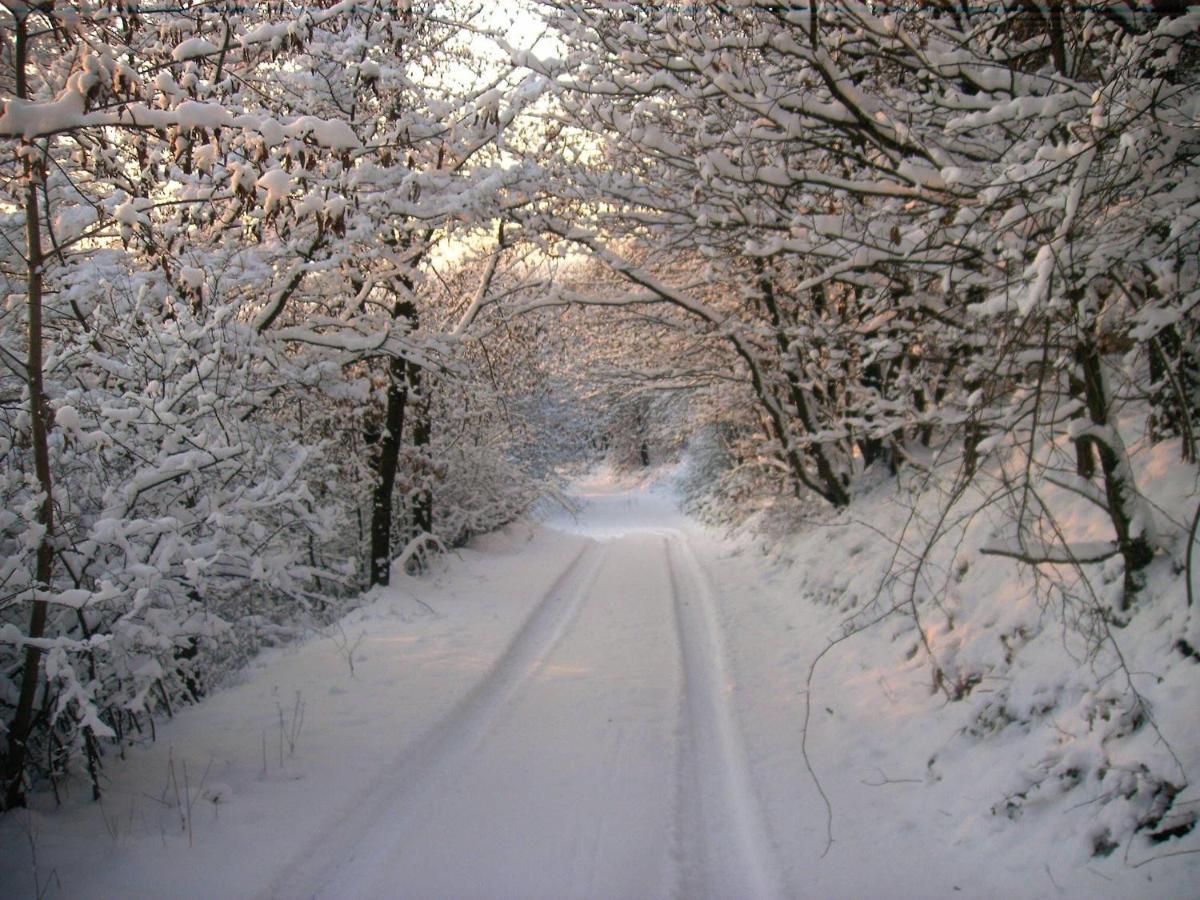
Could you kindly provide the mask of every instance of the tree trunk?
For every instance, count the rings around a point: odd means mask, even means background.
[[[432,428],[428,380],[424,378],[420,367],[410,362],[408,366],[408,381],[410,388],[419,399],[414,413],[412,432],[412,442],[414,449],[426,455],[432,436]],[[410,505],[412,532],[412,536],[422,533],[432,534],[433,522],[432,490],[427,480],[433,476],[427,465],[423,469],[425,476],[425,483],[414,492]]]
[[[885,445],[883,440],[866,433],[875,418],[868,410],[847,410],[850,414],[861,413],[864,423],[864,434],[858,437],[856,442],[862,457],[864,469],[868,468],[876,461],[884,456]],[[882,366],[877,360],[864,367],[860,381],[861,385],[869,391],[873,391],[878,397],[884,398],[886,389],[886,380]]]
[[[1076,473],[1079,477],[1089,480],[1095,477],[1095,453],[1092,442],[1081,438],[1073,441],[1076,459]],[[1071,375],[1068,379],[1068,385],[1072,400],[1083,399],[1087,389],[1080,378]],[[1071,415],[1072,420],[1080,419],[1087,415],[1085,411],[1087,407],[1085,399],[1085,407]]]
[[[37,188],[44,179],[44,164],[35,152],[26,154],[24,170],[26,185],[25,223],[27,250],[28,347],[26,369],[35,474],[42,497],[36,520],[42,531],[36,554],[34,592],[28,638],[33,642],[44,636],[48,609],[46,600],[37,598],[37,590],[49,591],[52,576],[54,513],[48,443],[49,412],[44,391],[43,368],[42,298],[44,277]],[[26,647],[17,707],[9,729],[9,740],[3,773],[6,783],[2,807],[8,809],[24,804],[23,777],[34,703],[39,685],[42,649],[30,643]],[[15,38],[16,73],[16,97],[27,99],[26,66],[29,40],[26,13],[17,14]]]
[[[1154,551],[1143,529],[1134,527],[1134,514],[1137,492],[1127,455],[1116,431],[1116,425],[1109,422],[1109,405],[1099,350],[1090,340],[1078,348],[1078,357],[1083,377],[1085,396],[1090,419],[1100,433],[1090,438],[1096,449],[1104,477],[1104,486],[1109,516],[1116,532],[1117,544],[1125,564],[1123,610],[1127,608],[1141,584],[1138,574],[1153,559]]]
[[[394,357],[388,361],[388,380],[384,428],[379,441],[379,450],[375,468],[376,477],[372,504],[370,574],[370,586],[390,584],[393,495],[409,389],[405,361]]]

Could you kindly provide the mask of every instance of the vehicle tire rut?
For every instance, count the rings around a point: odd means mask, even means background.
[[[419,812],[451,782],[464,762],[485,740],[493,722],[542,666],[569,629],[598,574],[608,552],[605,545],[589,541],[568,564],[532,610],[498,659],[446,716],[406,748],[372,788],[343,808],[342,813],[290,863],[283,867],[265,897],[345,897],[351,870],[371,870],[403,841],[407,828],[419,817]]]
[[[669,532],[664,546],[670,578],[682,667],[682,687],[677,766],[676,825],[679,897],[779,897],[782,893],[778,864],[753,783],[740,732],[727,697],[734,686],[725,661],[715,597],[708,579],[683,534]]]

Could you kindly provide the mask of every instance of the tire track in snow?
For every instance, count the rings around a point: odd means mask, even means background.
[[[353,885],[380,865],[401,841],[422,808],[450,782],[467,757],[481,745],[495,719],[545,663],[578,614],[583,601],[598,576],[608,552],[608,546],[589,541],[570,562],[526,618],[501,656],[447,715],[403,751],[387,774],[346,808],[342,815],[306,846],[305,851],[283,867],[264,896],[286,898],[359,896]]]
[[[778,863],[754,787],[740,733],[727,700],[731,684],[726,665],[712,587],[683,535],[673,531],[664,541],[679,639],[682,676],[681,746],[677,763],[676,841],[680,865],[677,893],[684,898],[775,897],[783,893]]]
[[[644,533],[612,539],[599,573],[546,663],[496,716],[485,739],[437,793],[436,803],[421,803],[419,827],[410,828],[362,889],[357,882],[351,895],[463,898],[576,898],[663,898],[673,896],[677,879],[670,837],[674,831],[675,725],[679,708],[679,659],[670,583],[660,540]]]

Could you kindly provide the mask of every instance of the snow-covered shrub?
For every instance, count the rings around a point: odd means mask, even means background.
[[[199,316],[159,276],[123,271],[110,256],[93,258],[88,282],[63,279],[63,297],[88,311],[87,330],[60,319],[53,380],[46,385],[56,420],[51,442],[58,527],[53,542],[59,565],[49,594],[47,679],[29,749],[36,766],[54,776],[61,756],[54,749],[79,744],[94,758],[100,737],[120,738],[147,727],[143,717],[204,694],[221,671],[241,661],[270,633],[261,623],[286,624],[311,605],[314,590],[343,582],[344,563],[308,552],[341,530],[336,508],[318,503],[312,490],[323,448],[297,443],[296,435],[260,412],[269,367],[259,337],[227,308],[211,302]],[[13,703],[28,597],[32,594],[30,522],[19,515],[7,518],[0,535],[5,563],[2,580],[10,601],[0,613],[8,622],[0,648],[1,695]],[[0,422],[5,450],[0,463],[7,509],[30,509],[37,495],[26,478],[27,427],[19,418]]]
[[[700,429],[690,437],[683,454],[683,464],[676,482],[681,496],[688,507],[702,506],[714,491],[714,486],[736,463],[728,444],[728,439],[719,426],[710,425]]]
[[[510,461],[490,447],[461,446],[449,448],[438,454],[440,464],[438,476],[433,483],[434,533],[448,547],[460,546],[475,536],[485,534],[510,522],[526,511],[532,502],[542,495],[543,486],[529,478],[521,466]]]

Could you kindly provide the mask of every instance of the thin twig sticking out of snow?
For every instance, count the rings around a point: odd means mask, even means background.
[[[1195,568],[1194,561],[1197,538],[1200,531],[1200,505],[1198,505],[1197,510],[1189,531],[1188,544],[1186,555],[1186,578],[1187,600],[1189,607],[1195,606],[1194,590]]]

